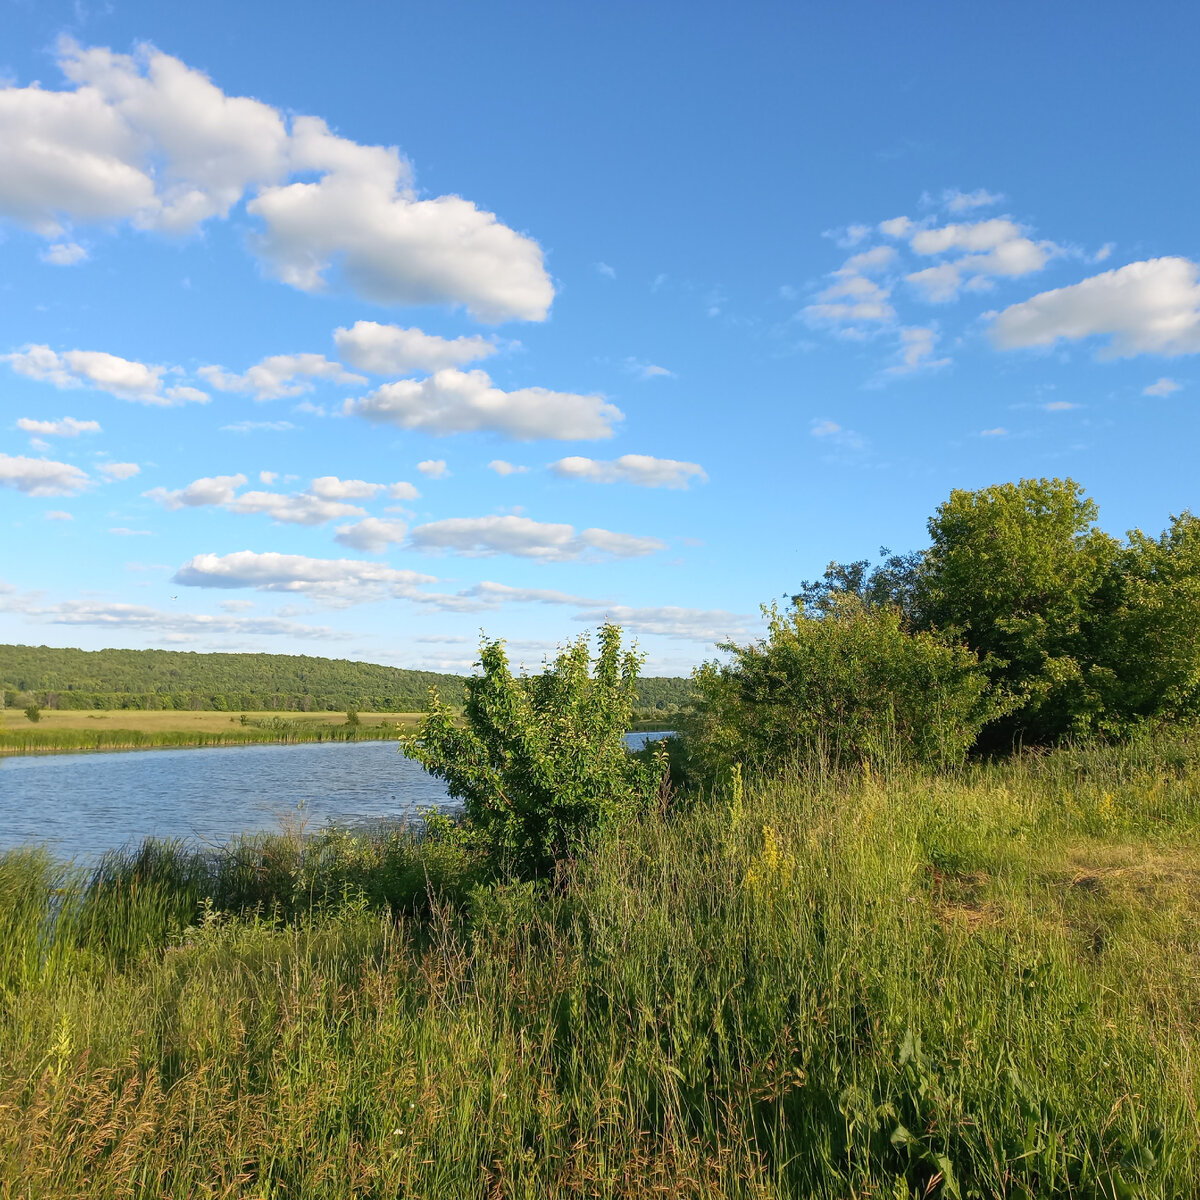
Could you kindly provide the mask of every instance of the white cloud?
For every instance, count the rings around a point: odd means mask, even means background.
[[[214,387],[224,392],[253,393],[257,401],[299,396],[312,390],[314,379],[346,385],[366,384],[365,377],[348,372],[341,364],[327,360],[324,355],[315,353],[269,356],[240,375],[227,372],[221,367],[213,365],[200,367],[197,373]]]
[[[572,524],[544,523],[524,517],[508,515],[473,518],[451,518],[419,526],[412,531],[411,542],[414,548],[424,551],[447,550],[461,555],[474,557],[505,554],[547,561],[568,561],[592,551],[617,557],[643,556],[665,548],[665,544],[654,538],[633,536],[595,528],[585,529],[577,534]]]
[[[885,269],[896,258],[896,251],[891,246],[881,246],[854,255],[832,274],[832,282],[816,296],[817,303],[806,306],[801,315],[810,326],[839,326],[843,334],[854,336],[861,334],[860,324],[874,325],[885,324],[894,320],[896,313],[890,302],[890,289],[867,276]]]
[[[942,192],[941,203],[949,212],[957,213],[972,210],[981,207],[993,206],[1002,202],[1006,198],[1001,194],[993,194],[982,188],[970,193],[964,193],[956,189],[948,189]]]
[[[933,356],[939,335],[935,329],[926,327],[906,327],[899,330],[901,343],[898,355],[898,361],[884,370],[884,376],[900,376],[914,373],[920,370],[936,370],[949,364],[951,360],[947,356],[936,360]]]
[[[73,521],[74,517],[71,513],[61,510],[48,510],[43,513],[43,518],[47,520],[58,521]]]
[[[981,431],[979,436],[984,437],[1001,437],[1006,436],[1008,432],[1006,428],[1002,427],[994,427],[996,428],[986,429]]]
[[[407,535],[407,525],[401,521],[368,517],[363,520],[353,524],[338,527],[335,532],[335,541],[350,548],[373,553],[384,553],[389,545],[402,543]]]
[[[259,476],[260,482],[269,486],[274,484],[278,478],[278,473],[271,471],[260,471]]]
[[[365,510],[356,505],[325,499],[305,492],[285,494],[263,491],[248,491],[240,494],[221,505],[228,511],[244,515],[268,515],[277,523],[311,526],[322,524],[332,519],[363,515]]]
[[[450,367],[421,380],[402,380],[386,384],[361,399],[345,401],[344,411],[377,424],[386,424],[442,435],[480,430],[503,433],[520,440],[546,438],[565,440],[603,439],[612,436],[614,422],[624,419],[621,411],[598,394],[588,395],[556,392],[536,387],[506,392],[495,386],[487,374],[478,368],[466,373]]]
[[[33,435],[72,438],[84,433],[101,433],[101,426],[97,421],[91,420],[81,421],[68,416],[55,420],[39,420],[28,418],[19,418],[16,423],[18,428]]]
[[[0,356],[20,374],[64,388],[72,388],[86,385],[124,399],[157,406],[171,406],[190,401],[207,402],[208,396],[197,389],[179,386],[162,389],[163,377],[167,369],[161,366],[152,366],[100,351],[69,350],[60,354],[43,345],[27,345],[24,350]]]
[[[353,327],[335,329],[334,338],[340,357],[352,366],[377,375],[395,375],[418,371],[434,371],[450,367],[458,367],[494,354],[498,348],[493,342],[478,336],[461,336],[451,340],[428,334],[417,328],[405,328],[360,319]]]
[[[309,489],[313,495],[329,500],[364,499],[371,498],[384,489],[385,485],[354,479],[343,480],[335,476],[324,476],[313,479]]]
[[[57,243],[50,246],[41,254],[42,261],[56,266],[69,266],[77,264],[88,259],[88,251],[82,246],[73,242],[67,243]]]
[[[186,586],[228,589],[254,589],[259,591],[304,594],[321,600],[360,603],[387,597],[420,598],[419,586],[436,582],[436,578],[413,571],[393,569],[381,564],[349,559],[320,559],[270,552],[241,551],[221,556],[210,554],[196,555],[182,565],[173,577],[175,583]]]
[[[134,529],[126,527],[113,527],[108,530],[109,534],[126,537],[152,536],[151,531]]]
[[[1091,337],[1106,337],[1110,340],[1101,357],[1111,358],[1150,353],[1173,356],[1200,352],[1200,286],[1197,263],[1178,256],[1136,262],[1091,277],[1076,284],[1048,291],[1007,308],[996,317],[991,328],[992,341],[1001,349],[1050,346],[1060,340],[1078,340]]]
[[[103,603],[88,601],[70,601],[54,604],[43,604],[31,594],[0,596],[0,610],[18,612],[44,623],[73,626],[89,626],[113,630],[134,630],[184,640],[215,634],[242,636],[281,636],[318,639],[344,639],[351,636],[324,626],[307,625],[272,617],[235,617],[160,610],[149,607],[122,603]]]
[[[826,439],[848,450],[862,451],[866,446],[864,439],[854,431],[845,429],[837,423],[829,419],[813,419],[810,428],[810,435],[820,439]]]
[[[598,608],[576,614],[573,619],[585,623],[615,622],[632,634],[658,635],[706,643],[710,643],[743,635],[746,619],[724,610],[701,610],[670,606],[639,608],[619,605],[607,608]]]
[[[657,458],[648,455],[628,454],[611,461],[602,461],[580,456],[566,457],[550,465],[550,469],[561,477],[601,483],[625,482],[651,488],[662,487],[674,489],[687,489],[691,481],[706,482],[708,478],[702,467],[695,463]]]
[[[199,478],[182,489],[172,491],[159,487],[143,493],[145,497],[153,500],[169,510],[177,510],[181,508],[228,504],[233,500],[236,490],[247,482],[245,474]]]
[[[246,421],[220,426],[220,430],[224,432],[244,433],[273,431],[278,432],[294,431],[299,427],[288,421]]]
[[[417,464],[417,470],[422,474],[428,478],[435,479],[444,478],[449,474],[445,460],[425,460]]]
[[[507,476],[520,473],[527,473],[529,469],[527,466],[521,466],[515,465],[505,460],[496,459],[489,462],[488,468],[501,476]]]
[[[46,496],[75,495],[89,485],[90,480],[84,471],[73,465],[52,460],[10,455],[0,453],[0,486],[6,486],[35,497]]]
[[[321,291],[335,262],[348,285],[361,297],[383,304],[463,304],[479,321],[544,320],[554,295],[537,243],[500,223],[494,215],[455,195],[417,199],[408,165],[394,147],[365,147],[332,134],[322,119],[301,116],[293,121],[291,165],[295,171],[322,172],[319,179],[263,188],[246,208],[267,225],[255,244],[268,269],[284,282],[305,291]]]
[[[646,362],[630,357],[625,360],[625,368],[632,374],[644,381],[656,378],[676,378],[676,372],[656,364]]]
[[[611,279],[616,279],[616,272],[614,268],[608,264],[602,261],[598,261],[594,265],[595,272]]]
[[[97,469],[111,480],[124,480],[140,474],[140,465],[133,462],[106,462],[98,465]]]
[[[910,245],[914,252],[926,257],[956,251],[967,251],[962,257],[907,275],[907,280],[931,302],[945,302],[955,299],[962,289],[985,290],[990,287],[992,277],[1018,277],[1041,269],[1052,256],[1061,251],[1050,241],[1033,242],[1022,228],[1007,218],[994,218],[973,223],[951,224],[936,228],[919,230],[911,235]]]
[[[914,227],[912,220],[905,215],[880,222],[877,227],[880,232],[891,238],[902,238],[907,237]]]
[[[521,588],[490,581],[482,581],[459,594],[478,599],[483,607],[495,608],[507,603],[532,603],[568,606],[596,606],[604,602],[551,589]]]
[[[343,480],[334,475],[314,478],[306,490],[287,494],[257,490],[237,492],[247,481],[243,474],[198,479],[183,489],[173,491],[157,488],[143,494],[169,509],[210,505],[223,507],[230,512],[243,515],[267,515],[279,523],[315,526],[333,519],[365,515],[365,509],[345,501],[371,498],[385,492],[396,498],[414,498],[420,494],[410,484],[402,483],[388,485],[353,479]],[[275,472],[262,472],[259,477],[269,484],[279,477]]]
[[[1181,389],[1182,385],[1168,377],[1161,377],[1156,381],[1144,388],[1142,394],[1147,396],[1166,397]]]
[[[554,294],[537,244],[456,195],[419,199],[407,164],[394,147],[363,146],[332,134],[320,118],[298,116],[288,124],[279,110],[252,98],[227,96],[201,73],[147,45],[127,57],[103,48],[84,49],[64,38],[57,54],[69,86],[56,92],[36,86],[0,88],[0,214],[53,239],[62,236],[65,223],[129,221],[139,227],[183,234],[212,218],[225,217],[248,192],[256,192],[246,209],[265,223],[254,243],[269,270],[289,285],[310,291],[322,288],[333,268],[361,296],[384,303],[462,303],[481,320],[544,319]]]

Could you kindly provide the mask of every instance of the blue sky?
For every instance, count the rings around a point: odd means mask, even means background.
[[[1200,505],[1196,452],[1200,310],[1195,6],[668,4],[33,4],[0,0],[0,640],[51,644],[300,652],[450,670],[468,669],[480,630],[507,637],[515,658],[530,662],[609,615],[637,635],[654,673],[686,672],[721,638],[753,636],[760,606],[821,572],[827,560],[923,546],[926,518],[951,490],[1040,475],[1072,475],[1099,501],[1105,528],[1160,530],[1173,512]]]

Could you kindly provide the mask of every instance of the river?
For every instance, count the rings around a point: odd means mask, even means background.
[[[92,861],[106,849],[137,843],[148,837],[186,839],[199,846],[218,846],[243,833],[278,829],[299,819],[311,830],[332,823],[348,825],[403,820],[428,807],[453,807],[444,784],[398,753],[395,741],[246,746],[0,757],[0,851],[21,846],[43,845],[58,858]],[[629,734],[626,741],[636,747],[658,734]]]

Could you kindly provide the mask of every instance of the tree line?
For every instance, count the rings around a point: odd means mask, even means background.
[[[109,649],[97,651],[42,646],[0,645],[0,684],[7,709],[36,705],[50,709],[165,709],[233,711],[361,711],[388,712],[427,711],[434,687],[445,704],[460,706],[464,701],[464,677],[339,659],[262,653],[202,653],[186,651]],[[690,700],[691,681],[664,677],[639,680],[638,704],[641,709],[673,712]]]

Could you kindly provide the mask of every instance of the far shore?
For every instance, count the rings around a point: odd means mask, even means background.
[[[170,748],[198,748],[223,745],[258,744],[294,744],[325,741],[385,740],[397,736],[401,730],[414,727],[423,717],[422,713],[360,713],[357,725],[350,723],[345,712],[303,712],[275,711],[243,712],[167,710],[42,710],[39,721],[31,722],[22,711],[9,709],[0,718],[0,756],[49,753]]]

